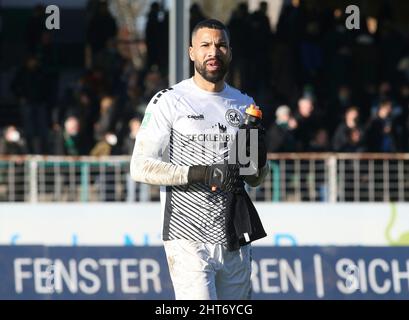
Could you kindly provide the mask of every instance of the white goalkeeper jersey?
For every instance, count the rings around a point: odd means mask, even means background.
[[[133,158],[148,160],[164,161],[170,164],[163,173],[163,167],[151,167],[150,175],[171,176],[178,170],[183,170],[182,178],[176,183],[169,181],[169,185],[161,187],[161,204],[163,216],[163,240],[185,239],[214,244],[226,244],[225,224],[226,202],[226,193],[219,190],[212,192],[210,188],[202,184],[186,185],[187,179],[188,166],[195,165],[207,165],[223,162],[228,156],[228,151],[239,127],[242,122],[245,110],[255,100],[226,84],[224,89],[220,92],[216,93],[206,91],[198,87],[191,78],[179,83],[168,89],[162,90],[154,96],[148,105],[139,131],[136,138]],[[150,178],[153,184],[155,178]]]

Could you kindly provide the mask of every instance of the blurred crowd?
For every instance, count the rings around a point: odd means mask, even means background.
[[[397,28],[387,0],[377,16],[367,16],[361,11],[360,30],[348,30],[345,25],[344,8],[330,9],[307,5],[305,0],[285,1],[275,30],[272,30],[267,14],[268,4],[262,1],[258,10],[250,13],[246,3],[239,3],[227,23],[230,32],[233,59],[228,77],[229,83],[252,96],[264,112],[264,122],[268,137],[268,152],[409,152],[409,36]],[[125,30],[121,29],[108,9],[107,2],[90,0],[87,9],[87,22],[84,65],[82,74],[74,81],[62,84],[58,58],[64,54],[55,48],[54,34],[44,28],[45,10],[41,5],[36,6],[28,22],[25,42],[27,52],[24,61],[15,74],[10,88],[19,106],[20,121],[4,127],[0,141],[0,154],[107,155],[131,155],[135,136],[140,126],[145,108],[154,94],[168,86],[168,13],[156,2],[152,3],[146,18],[145,34],[142,40],[131,39]],[[206,17],[198,4],[192,4],[190,22],[191,27]]]

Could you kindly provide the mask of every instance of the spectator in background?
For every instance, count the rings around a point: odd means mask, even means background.
[[[401,105],[395,101],[394,96],[395,96],[394,91],[395,91],[391,83],[387,82],[388,81],[384,81],[379,84],[378,93],[378,97],[375,99],[371,108],[371,112],[370,113],[372,117],[376,116],[378,109],[379,104],[385,101],[390,101],[391,103],[392,108],[391,113],[391,118],[394,120],[402,115],[403,111],[403,109]]]
[[[29,52],[32,53],[36,50],[37,46],[40,42],[41,37],[42,33],[46,30],[45,27],[45,22],[46,18],[45,13],[45,7],[41,4],[37,4],[34,8],[31,16],[28,21],[26,28],[26,42]]]
[[[82,137],[80,133],[80,123],[78,118],[74,116],[69,116],[64,123],[64,128],[61,130],[57,130],[54,135],[54,154],[56,155],[77,156],[85,154],[84,150]]]
[[[325,140],[324,133],[319,133],[317,136],[317,128],[319,128],[319,124],[314,113],[314,103],[310,93],[298,100],[298,108],[294,118],[297,123],[297,127],[295,131],[295,135],[297,143],[297,152],[314,152],[319,149]],[[300,175],[301,200],[306,201],[310,198],[308,182],[308,172],[301,170]],[[308,166],[309,161],[305,160],[300,160],[300,167],[304,167]],[[311,145],[316,143],[317,145]]]
[[[141,84],[141,75],[135,71],[129,78],[127,88],[125,104],[123,108],[123,112],[122,117],[125,121],[127,126],[130,119],[134,117],[138,113],[142,114],[145,112],[147,101],[143,102],[143,90]]]
[[[166,85],[162,76],[158,69],[159,68],[152,67],[149,71],[145,76],[143,83],[144,85],[144,92],[143,99],[146,103],[147,104],[156,93],[161,90],[166,88]]]
[[[190,8],[190,33],[188,34],[191,34],[196,24],[206,19],[208,19],[207,18],[202,11],[202,9],[199,4],[195,3],[193,3]]]
[[[105,95],[100,102],[100,106],[99,117],[97,121],[94,126],[94,137],[96,141],[102,141],[106,134],[114,128],[113,119],[114,121],[115,103],[113,96]]]
[[[39,44],[36,48],[35,53],[44,72],[45,80],[45,85],[47,89],[46,102],[47,111],[48,113],[47,118],[49,121],[52,117],[53,111],[57,102],[59,89],[59,58],[58,51],[53,41],[52,33],[49,30],[42,32]]]
[[[35,49],[35,54],[46,73],[52,75],[58,71],[59,65],[59,56],[57,48],[53,40],[53,34],[47,30],[42,32],[38,43]]]
[[[330,106],[331,110],[328,114],[328,120],[329,128],[335,130],[338,126],[341,123],[345,120],[344,118],[346,110],[352,105],[353,105],[352,100],[352,92],[350,87],[346,84],[341,84],[336,90],[335,95],[330,96],[330,101],[328,105]],[[334,130],[330,132],[334,135]]]
[[[270,21],[267,15],[268,7],[268,3],[265,1],[261,1],[259,7],[259,9],[252,13],[250,18],[251,28],[251,37],[246,40],[250,40],[250,44],[245,44],[250,47],[250,60],[252,65],[249,82],[249,94],[256,95],[255,99],[260,100],[265,93],[266,89],[271,87],[272,55],[272,36],[270,24]]]
[[[165,14],[161,9],[161,5],[156,1],[151,4],[150,10],[147,17],[147,22],[145,32],[145,39],[147,47],[147,69],[150,69],[154,64],[158,67],[163,67],[164,59],[164,55],[167,61],[166,48],[166,44],[168,41],[167,27],[166,23]],[[164,72],[163,68],[161,71]]]
[[[284,130],[286,139],[289,131],[297,146],[296,151],[311,151],[312,132],[324,124],[336,150],[364,150],[362,143],[363,136],[362,129],[345,129],[344,117],[346,109],[353,104],[359,105],[359,118],[362,124],[377,117],[379,103],[386,99],[392,99],[392,110],[390,118],[395,151],[409,151],[409,112],[408,101],[409,57],[408,33],[392,13],[399,5],[385,15],[383,7],[371,6],[361,10],[362,17],[360,30],[348,30],[345,25],[344,8],[333,3],[318,6],[307,1],[284,0],[276,32],[272,34],[267,15],[267,1],[262,2],[259,9],[253,14],[249,13],[246,1],[239,2],[229,21],[233,57],[229,81],[241,89],[255,96],[260,105],[265,106],[264,123],[267,127],[274,118],[275,107],[284,104],[294,106],[307,82],[316,87],[312,116],[303,117],[299,111],[295,115],[300,125],[296,129]],[[52,111],[53,128],[61,130],[65,119],[74,114],[79,120],[86,154],[90,152],[96,141],[100,141],[107,132],[114,132],[120,141],[128,135],[128,121],[144,111],[153,94],[167,87],[163,64],[167,61],[167,16],[161,5],[163,1],[153,1],[146,26],[146,37],[135,42],[131,33],[124,27],[118,34],[116,22],[109,11],[107,0],[88,0],[86,16],[86,45],[92,49],[93,63],[76,84],[67,101],[58,101],[59,77],[61,72],[61,85],[65,86],[73,70],[60,70],[61,49],[65,48],[71,35],[56,46],[53,40],[54,31],[45,29],[45,5],[36,5],[25,19],[27,23],[24,38],[15,40],[22,46],[28,47],[29,58],[17,73],[12,86],[17,99],[9,103],[20,106],[22,119],[15,119],[14,108],[10,107],[0,125],[21,122],[21,129],[27,142],[27,153],[54,153],[54,145],[46,145],[50,123],[50,111]],[[111,95],[115,102],[113,115],[99,115],[99,99],[107,94]],[[191,4],[191,26],[205,18],[199,4]],[[271,143],[279,141],[285,125],[274,123],[270,129],[275,132]],[[365,138],[375,144],[377,138],[370,138],[366,133]],[[5,54],[13,55],[13,47],[9,47]],[[320,124],[317,118],[325,117],[326,121]],[[336,140],[342,140],[341,147],[336,147]],[[147,64],[145,60],[147,52],[150,57]],[[371,130],[376,130],[371,120]],[[370,10],[373,17],[366,16]],[[6,73],[5,82],[10,78]],[[94,136],[94,123],[97,131]],[[271,150],[278,149],[271,145]],[[391,6],[393,2],[385,1]]]
[[[338,87],[337,94],[337,107],[338,107],[337,111],[342,113],[351,105],[352,99],[352,94],[351,89],[349,85],[343,84]]]
[[[389,100],[385,100],[380,103],[377,112],[376,117],[371,120],[368,125],[365,135],[366,147],[369,152],[396,152],[396,145],[395,140],[393,134],[393,130],[391,114],[392,112],[392,102]]]
[[[11,125],[5,128],[3,135],[0,139],[0,155],[23,155],[27,153],[26,143],[24,139],[21,135],[18,129],[15,126]]]
[[[100,97],[111,91],[111,89],[109,85],[108,79],[107,79],[103,70],[99,68],[94,68],[85,74],[83,78],[83,84],[84,88],[91,90],[91,91],[96,97]]]
[[[409,152],[409,83],[402,82],[399,86],[397,101],[397,104],[401,106],[401,114],[394,119],[394,124],[397,126],[396,135],[397,142],[399,150],[403,152]]]
[[[323,53],[321,45],[321,38],[324,31],[323,28],[323,24],[321,10],[320,6],[308,6],[303,0],[301,3],[302,10],[300,16],[300,29],[299,31],[301,35],[300,44],[300,50],[302,66],[303,66],[304,75],[303,79],[305,83],[310,83],[315,84],[318,79],[317,77],[323,65]]]
[[[266,146],[268,152],[294,152],[296,149],[296,143],[293,132],[297,125],[296,121],[291,117],[291,111],[289,107],[285,105],[277,107],[276,114],[276,119],[275,123],[270,126],[266,133]]]
[[[345,113],[344,121],[338,125],[334,135],[332,144],[335,152],[352,152],[355,147],[359,150],[358,146],[362,144],[362,130],[359,125],[359,111],[357,107],[354,106],[347,109]]]
[[[295,131],[295,136],[297,143],[297,151],[305,152],[305,151],[309,150],[309,144],[312,139],[312,135],[316,130],[318,123],[314,114],[314,104],[312,98],[308,97],[303,97],[298,100],[298,108],[296,113],[294,117],[297,123],[297,127]]]
[[[78,117],[82,134],[82,138],[84,150],[84,154],[88,154],[94,144],[94,128],[93,124],[96,122],[98,114],[98,106],[88,91],[84,90],[79,93],[73,113]]]
[[[103,183],[106,182],[111,182],[115,180],[115,169],[113,165],[109,165],[105,167],[104,172],[99,172],[97,175],[93,174],[91,176],[91,181],[95,181],[96,185],[101,185],[98,187],[104,191],[99,194],[103,194],[103,199],[99,200],[110,201],[116,201],[116,192],[115,183]],[[93,148],[90,153],[91,156],[100,157],[109,156],[118,154],[117,149],[118,138],[114,133],[108,132]]]
[[[97,143],[91,151],[90,154],[92,156],[108,156],[116,154],[115,149],[116,144],[117,145],[118,141],[117,136],[111,132],[107,132],[101,140],[97,142]]]
[[[386,79],[387,81],[392,82],[398,77],[398,72],[397,67],[399,59],[401,58],[404,52],[405,46],[405,40],[400,33],[390,20],[386,20],[384,23],[380,24],[379,41],[379,47],[380,55],[382,59],[382,63],[380,64],[381,72],[382,79]]]
[[[133,150],[135,143],[135,138],[137,133],[138,133],[141,123],[141,122],[140,118],[132,118],[129,122],[129,132],[127,136],[123,139],[122,152],[123,154],[128,155],[132,155]]]
[[[95,60],[95,68],[102,71],[103,74],[109,87],[115,90],[120,76],[120,72],[122,67],[125,62],[119,53],[117,49],[117,41],[113,38],[108,39],[104,48],[96,55]]]
[[[297,45],[299,35],[300,11],[300,0],[288,0],[283,2],[283,6],[280,14],[276,29],[276,35],[279,42],[285,43],[292,47]]]
[[[26,179],[25,172],[25,163],[23,157],[16,157],[13,162],[14,172],[19,174],[14,174],[12,178],[13,182],[7,180],[10,173],[8,170],[8,166],[0,166],[0,185],[5,182],[5,193],[10,200],[15,201],[24,201],[25,192],[24,191],[24,187]],[[26,144],[19,131],[15,126],[11,125],[6,127],[0,139],[0,155],[24,156],[27,152]]]
[[[231,81],[236,87],[246,92],[250,84],[246,83],[249,81],[250,64],[248,62],[250,58],[252,47],[247,43],[252,36],[250,15],[248,11],[248,4],[241,2],[234,11],[228,24],[228,28],[231,36],[231,44],[234,55],[234,59],[232,60],[230,73]]]
[[[90,67],[94,64],[95,58],[98,54],[106,45],[108,40],[115,37],[117,33],[117,25],[115,20],[109,11],[108,4],[106,0],[102,0],[98,2],[98,9],[91,18],[87,27],[86,34],[86,41],[87,45],[88,53],[91,59],[91,65],[87,65]]]
[[[351,32],[346,27],[344,10],[340,8],[336,8],[333,12],[333,19],[329,28],[323,38],[323,47],[325,55],[325,67],[323,70],[326,75],[326,86],[328,89],[330,94],[335,97],[336,91],[343,87],[347,87],[346,83],[350,81],[350,77],[352,61],[352,45],[353,37]]]
[[[289,1],[284,1],[283,6],[277,26],[277,30],[275,34],[275,42],[273,50],[273,60],[272,64],[273,68],[273,82],[276,89],[276,95],[283,96],[285,102],[292,105],[296,103],[296,99],[299,95],[299,91],[298,84],[300,76],[301,64],[299,57],[299,38],[300,34],[299,30],[300,18],[300,0],[293,0]]]
[[[363,17],[360,28],[357,32],[358,34],[355,38],[355,42],[353,46],[353,52],[352,57],[353,63],[351,76],[352,84],[355,90],[366,90],[366,88],[376,84],[379,79],[379,68],[375,67],[379,65],[380,59],[378,48],[378,22],[376,18],[372,17]],[[365,112],[367,111],[363,110],[361,111]]]
[[[139,84],[139,74],[135,72],[128,83],[127,95],[121,104],[123,109],[117,112],[115,129],[118,135],[119,140],[122,141],[128,136],[129,130],[129,123],[133,118],[138,117],[142,117],[145,111],[148,102],[144,102],[142,98],[142,90]]]
[[[312,140],[310,141],[308,149],[309,152],[327,152],[331,151],[328,134],[327,130],[323,128],[318,128],[320,129],[316,130]]]
[[[165,10],[164,9],[163,15],[164,17],[162,22],[161,25],[163,46],[161,50],[162,52],[160,58],[159,68],[162,75],[168,75],[169,71],[169,11]]]
[[[347,131],[348,136],[347,140],[343,147],[342,152],[351,153],[366,152],[366,150],[363,141],[363,131],[358,128],[353,128]]]
[[[72,88],[66,91],[64,98],[61,102],[57,111],[53,118],[53,130],[55,131],[62,130],[61,127],[65,120],[70,116],[74,116],[78,119],[81,132],[81,137],[84,154],[89,154],[89,152],[94,145],[94,124],[97,120],[99,108],[91,91],[80,86],[77,88]]]
[[[28,149],[29,153],[43,154],[47,153],[48,124],[48,112],[46,103],[47,99],[47,83],[46,76],[37,58],[30,54],[25,61],[24,65],[17,73],[11,84],[11,88],[19,102],[24,132],[27,139]]]
[[[383,81],[379,83],[378,90],[378,95],[373,104],[371,108],[371,116],[376,115],[376,113],[378,109],[379,104],[383,101],[389,99],[392,95],[392,86],[390,82],[386,81]]]

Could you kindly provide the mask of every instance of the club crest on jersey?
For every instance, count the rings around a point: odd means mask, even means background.
[[[227,122],[232,126],[237,127],[241,124],[243,120],[240,111],[239,111],[235,109],[230,109],[226,111],[225,117]]]

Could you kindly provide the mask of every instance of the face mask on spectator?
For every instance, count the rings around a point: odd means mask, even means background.
[[[77,119],[73,117],[69,117],[65,122],[64,126],[65,128],[65,130],[69,136],[74,137],[78,135],[79,131],[79,123]]]
[[[6,136],[6,140],[12,142],[18,142],[20,139],[20,133],[16,130],[8,132]]]
[[[106,136],[106,140],[109,145],[114,146],[117,144],[117,139],[116,135],[112,134],[107,134]]]

